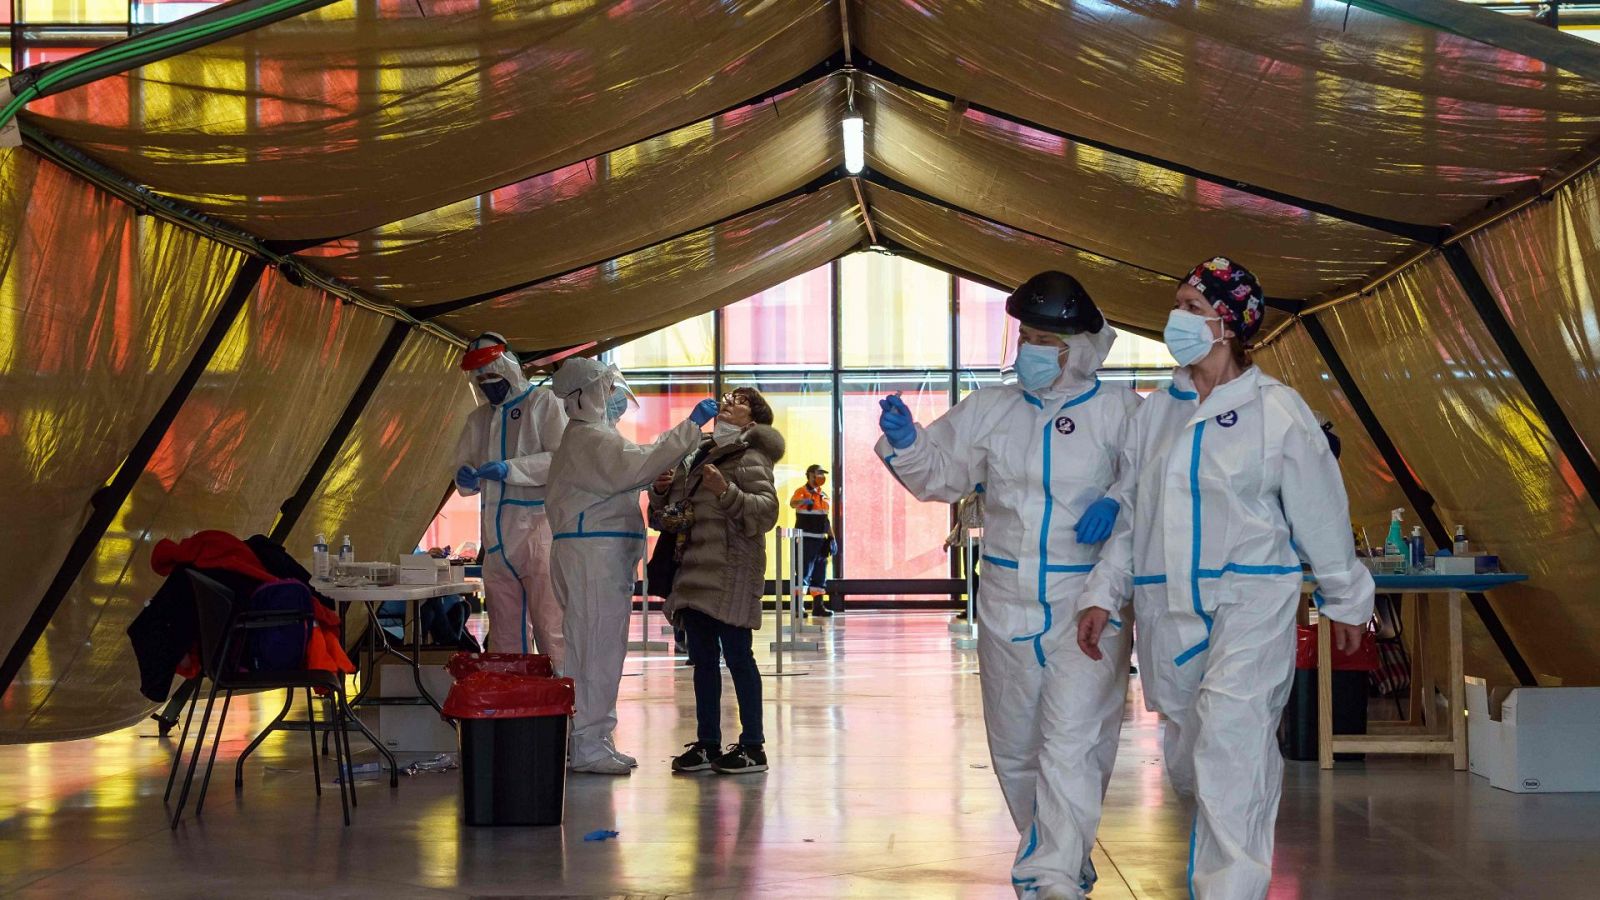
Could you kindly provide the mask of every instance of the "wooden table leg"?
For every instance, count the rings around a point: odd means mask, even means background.
[[[1452,591],[1447,594],[1449,631],[1450,685],[1449,731],[1454,747],[1454,770],[1463,771],[1468,768],[1464,692],[1464,655],[1462,625],[1461,592]]]
[[[1420,618],[1418,614],[1418,595],[1408,593],[1401,596],[1400,610],[1402,634],[1402,646],[1406,648],[1409,667],[1407,674],[1409,682],[1407,697],[1406,725],[1419,727],[1425,724],[1423,709],[1424,694],[1417,663],[1425,649],[1420,637]]]
[[[1324,615],[1319,615],[1317,625],[1318,737],[1319,766],[1323,769],[1333,768],[1333,743],[1332,656],[1330,644],[1330,619]]]

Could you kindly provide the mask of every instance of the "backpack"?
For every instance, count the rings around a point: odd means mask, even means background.
[[[302,582],[290,579],[265,582],[249,597],[248,608],[251,612],[291,612],[304,614],[304,620],[248,630],[244,667],[251,671],[297,671],[305,668],[307,646],[314,626],[311,590]]]

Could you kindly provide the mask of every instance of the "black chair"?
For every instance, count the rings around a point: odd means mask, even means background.
[[[334,721],[327,726],[332,735],[345,826],[350,824],[350,807],[357,805],[351,775],[351,754],[345,721],[354,718],[347,704],[342,678],[331,672],[313,670],[240,672],[238,663],[250,630],[299,623],[313,624],[311,613],[249,612],[237,599],[233,591],[213,579],[192,570],[187,573],[193,587],[198,619],[199,651],[201,670],[211,685],[185,778],[170,825],[175,830],[186,804],[206,738],[217,694],[223,693],[223,701],[195,808],[196,817],[201,814],[232,696],[238,691],[255,692],[280,689],[287,691],[285,706],[273,724],[283,721],[297,690],[306,692],[312,760],[317,796],[321,795],[320,765],[315,733],[317,729],[312,691],[325,688],[335,699]],[[169,776],[166,798],[170,798],[198,701],[198,696],[191,702]],[[267,732],[263,732],[241,756],[236,768],[236,788],[242,789],[242,765]]]

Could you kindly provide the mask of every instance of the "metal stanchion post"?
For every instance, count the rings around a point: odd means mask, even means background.
[[[964,555],[963,561],[965,580],[966,620],[964,630],[953,639],[954,646],[958,649],[975,649],[977,645],[978,629],[975,608],[977,547],[978,541],[968,529],[965,534]]]
[[[786,641],[784,637],[785,587],[783,547],[787,531],[780,526],[774,533],[774,639],[769,646],[775,655],[775,671],[764,674],[774,677],[783,677],[807,674],[803,672],[784,672],[784,649],[794,649],[794,643]]]
[[[807,598],[805,594],[806,587],[803,580],[802,565],[804,539],[816,536],[795,528],[790,531],[790,557],[793,571],[790,580],[790,632],[794,635],[809,633],[819,634],[824,630],[820,623],[806,624],[804,611]]]
[[[648,567],[649,547],[648,542],[643,542],[643,554],[639,561],[640,577],[638,583],[640,587],[639,595],[641,619],[641,629],[640,640],[628,642],[628,649],[641,651],[647,654],[653,650],[666,650],[668,646],[664,641],[650,641],[648,629],[648,610],[649,584]]]

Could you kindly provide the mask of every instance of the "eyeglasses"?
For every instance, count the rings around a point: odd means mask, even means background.
[[[740,394],[730,392],[724,394],[721,399],[721,405],[726,406],[730,405],[741,406],[749,406],[747,398]]]

